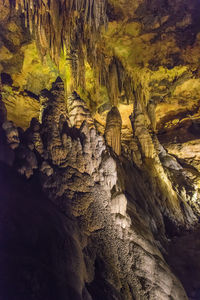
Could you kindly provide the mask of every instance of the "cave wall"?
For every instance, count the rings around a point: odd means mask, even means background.
[[[54,40],[50,48],[44,38],[48,31],[42,18],[40,32],[34,20],[36,33],[30,31],[26,26],[26,9],[16,11],[12,1],[0,2],[1,43],[0,47],[1,93],[0,107],[1,141],[0,155],[2,174],[1,183],[4,187],[3,172],[20,186],[29,184],[33,195],[16,188],[16,197],[10,197],[8,184],[2,198],[11,201],[7,214],[11,225],[4,228],[2,240],[5,245],[4,254],[10,246],[18,243],[12,234],[7,243],[5,236],[9,226],[14,226],[19,234],[30,235],[29,230],[20,232],[21,221],[29,222],[23,213],[18,226],[13,219],[20,218],[21,211],[17,209],[15,217],[11,213],[18,198],[26,208],[23,198],[30,198],[30,204],[36,211],[41,207],[41,219],[45,213],[53,221],[52,230],[59,234],[60,242],[52,232],[48,258],[58,260],[50,264],[50,270],[55,267],[55,271],[51,276],[46,268],[47,262],[39,254],[47,248],[48,222],[44,226],[41,246],[39,237],[29,243],[28,247],[37,249],[39,257],[45,266],[43,271],[33,260],[32,253],[26,252],[31,260],[19,272],[19,280],[15,286],[16,295],[28,293],[30,299],[38,299],[42,296],[63,299],[125,299],[188,299],[186,294],[198,300],[198,288],[186,284],[187,272],[185,277],[180,275],[179,265],[172,272],[167,262],[176,267],[175,259],[169,259],[169,253],[177,253],[178,249],[171,249],[170,242],[187,230],[193,232],[199,220],[199,110],[199,57],[198,44],[199,38],[198,1],[150,1],[108,0],[105,18],[104,5],[99,11],[103,14],[95,15],[98,11],[96,5],[92,14],[86,15],[86,23],[81,23],[85,14],[72,2],[69,18],[72,32],[69,41],[68,30],[65,37],[61,29],[65,21],[65,14],[60,12],[60,24],[56,16],[56,6],[50,11],[50,24]],[[38,236],[42,222],[37,223],[37,217],[29,210],[29,215],[36,228],[34,234]],[[45,2],[35,10],[43,18],[48,12],[45,8]],[[1,273],[7,278],[6,287],[14,280],[11,274]],[[56,279],[56,286],[47,291],[48,285]],[[87,22],[94,24],[94,30],[88,31]],[[60,47],[64,38],[71,46]],[[47,274],[46,282],[39,283],[43,274]],[[42,199],[36,208],[35,198]],[[30,5],[29,18],[34,11]],[[39,190],[36,194],[33,188],[37,185]],[[27,280],[29,276],[32,281],[28,287]],[[5,287],[2,293],[9,293]],[[4,212],[6,204],[1,204]],[[82,0],[83,5],[90,2]],[[39,270],[34,273],[32,267]],[[57,228],[54,223],[60,222]],[[13,295],[5,294],[12,299]],[[25,277],[20,272],[26,272]]]

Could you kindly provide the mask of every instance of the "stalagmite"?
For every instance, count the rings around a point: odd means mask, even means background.
[[[76,92],[74,92],[68,97],[67,106],[69,114],[69,118],[72,125],[78,128],[80,128],[82,124],[86,119],[87,122],[89,127],[94,127],[94,122],[91,116],[91,114],[86,104],[79,96]]]
[[[198,262],[200,258],[198,221],[200,216],[200,90],[199,41],[197,0],[183,1],[135,0],[1,0],[0,5],[0,70],[2,81],[2,90],[0,86],[0,261],[6,264],[0,270],[0,300],[90,300],[94,299],[139,300],[199,300],[200,282],[200,268]],[[170,271],[179,268],[185,287],[192,286],[187,297],[181,284]],[[184,253],[188,264],[171,249],[173,243]],[[106,2],[109,21],[107,31],[102,28],[106,21]],[[188,237],[186,245],[178,242],[185,233]],[[39,49],[43,64],[35,50]],[[188,276],[187,268],[196,277]],[[9,2],[13,7],[9,15]],[[193,241],[192,232],[198,237]],[[41,108],[41,118],[37,119]]]
[[[11,149],[15,149],[19,146],[19,142],[20,143],[18,130],[12,121],[6,121],[2,124],[2,128],[4,129],[7,139],[7,142],[11,148]]]
[[[113,106],[111,110],[109,112],[107,116],[106,123],[105,134],[105,138],[109,146],[112,147],[113,151],[118,155],[122,154],[121,153],[121,133],[122,121],[121,116],[117,107]]]
[[[152,99],[150,99],[148,104],[147,107],[147,111],[151,124],[153,132],[157,131],[156,130],[156,121],[155,104]]]

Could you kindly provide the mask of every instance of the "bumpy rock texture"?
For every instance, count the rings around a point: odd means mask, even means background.
[[[200,132],[199,119],[199,47],[200,25],[199,18],[200,8],[198,0],[168,1],[124,0],[92,1],[87,0],[75,1],[37,1],[37,6],[31,1],[5,1],[0,2],[0,149],[2,198],[0,219],[2,231],[1,238],[1,257],[4,267],[0,271],[0,294],[3,299],[89,299],[179,299],[199,300],[199,255],[198,222],[200,214],[199,196],[200,178],[199,149]],[[186,257],[190,257],[193,273],[190,269]],[[15,193],[11,196],[12,186]]]
[[[20,299],[20,293],[29,295],[29,299],[37,299],[38,295],[52,299],[99,299],[104,298],[111,299],[188,299],[180,282],[171,271],[163,257],[168,241],[166,235],[171,233],[165,225],[169,224],[170,229],[187,226],[191,227],[197,221],[191,210],[183,201],[176,204],[177,198],[173,198],[163,199],[162,189],[147,171],[138,169],[128,158],[114,156],[106,146],[104,139],[96,130],[94,126],[90,127],[87,121],[87,115],[83,116],[80,128],[72,127],[68,117],[64,94],[63,82],[58,78],[50,91],[41,92],[42,97],[46,96],[41,116],[42,124],[33,119],[29,128],[24,132],[20,132],[7,121],[2,124],[2,136],[7,137],[1,149],[9,145],[14,156],[11,166],[27,178],[32,178],[29,184],[32,188],[39,175],[38,190],[40,184],[48,200],[41,199],[38,207],[34,199],[35,191],[27,200],[35,207],[33,211],[41,208],[40,215],[47,214],[47,219],[53,219],[52,230],[58,230],[58,237],[52,234],[48,243],[52,243],[52,253],[47,252],[47,258],[56,260],[56,268],[53,263],[45,269],[40,269],[32,254],[22,249],[29,256],[29,260],[18,272],[19,276],[15,287],[16,299]],[[158,158],[158,152],[155,148],[156,142],[148,135],[147,141],[141,142],[136,126],[136,136],[141,143],[152,143],[153,151],[146,153],[146,146],[142,147],[147,159],[154,159],[153,163],[157,163],[162,173],[168,178]],[[32,234],[35,241],[30,241],[29,247],[35,247],[41,256],[47,246],[46,239],[40,244],[37,238],[39,227],[43,224],[40,220]],[[46,289],[51,280],[50,276],[51,268],[55,270],[53,276],[59,276],[58,285],[54,284],[54,290],[52,294]],[[175,159],[168,154],[170,163],[165,166],[180,171],[181,167]],[[13,278],[6,267],[1,272],[7,286]],[[10,135],[9,127],[14,131],[16,137],[20,136],[17,146],[13,147],[13,140],[9,141]],[[17,190],[16,195],[23,203],[26,191]],[[15,242],[9,230],[10,242],[1,241],[5,244],[5,249]],[[41,235],[48,234],[47,224],[44,220],[44,225]],[[13,173],[20,185],[25,181],[25,177],[21,178]],[[8,299],[12,299],[6,287],[2,289]],[[7,187],[3,196],[6,200],[10,192]],[[31,209],[29,213],[34,225],[35,216]],[[8,211],[9,224],[15,221]],[[10,206],[15,205],[16,198],[12,196]],[[167,157],[166,153],[160,145],[162,156]],[[41,257],[42,265],[46,266],[45,257]],[[29,229],[24,229],[21,234],[29,234]],[[26,283],[27,277],[31,279],[29,287]],[[18,233],[20,227],[14,225],[7,225],[15,227]],[[22,213],[22,217],[27,224],[27,218]],[[7,231],[6,227],[3,233],[2,240]],[[184,209],[178,209],[181,202]],[[21,293],[20,284],[25,289]],[[17,209],[16,218],[20,218]],[[76,95],[79,102],[83,101]],[[136,116],[135,123],[139,123]],[[55,204],[54,208],[49,200]],[[174,201],[171,205],[167,201]],[[59,211],[63,213],[62,218]],[[31,268],[36,268],[36,272]]]

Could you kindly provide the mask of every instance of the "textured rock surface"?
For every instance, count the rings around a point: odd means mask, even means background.
[[[34,118],[39,118],[40,106],[38,100],[33,97],[32,97],[25,92],[21,92],[16,90],[12,87],[6,86],[8,85],[3,85],[2,90],[2,99],[6,107],[7,111],[8,119],[13,121],[16,125],[21,127],[24,129],[28,128],[30,124],[31,119]]]
[[[36,180],[39,171],[40,183],[46,195],[55,205],[54,209],[62,212],[66,225],[58,225],[58,230],[65,226],[64,234],[66,243],[66,259],[53,248],[49,257],[55,256],[56,260],[61,260],[54,271],[55,276],[61,276],[63,281],[59,296],[69,300],[72,294],[75,299],[99,299],[103,297],[110,299],[170,299],[188,299],[180,282],[171,271],[163,257],[168,240],[166,235],[174,234],[173,229],[178,231],[178,226],[190,226],[196,221],[191,211],[190,218],[187,207],[183,210],[177,210],[164,201],[157,181],[153,178],[148,178],[150,174],[145,171],[139,170],[126,158],[113,158],[106,146],[103,137],[98,134],[95,128],[88,127],[86,114],[80,129],[71,126],[68,119],[63,94],[63,83],[59,78],[53,85],[48,95],[50,100],[46,101],[42,116],[42,124],[33,118],[30,128],[25,132],[21,134],[19,147],[15,150],[15,162],[12,166],[32,181]],[[37,286],[37,292],[47,297],[46,285],[52,281],[47,277],[43,286]],[[183,170],[174,158],[170,158],[172,162],[164,165],[168,168],[173,168],[177,171]],[[22,277],[19,283],[23,285],[26,293],[36,293],[33,282],[27,288]],[[28,276],[34,276],[35,285],[45,270],[40,269],[38,274],[30,271]],[[160,156],[167,157],[166,151],[161,147]],[[46,244],[45,240],[40,246],[40,251],[44,251]],[[58,291],[55,286],[54,295],[48,296],[56,299]],[[155,143],[151,137],[156,157]],[[52,204],[46,205],[49,211]],[[54,238],[52,234],[51,239],[53,244]],[[34,203],[33,195],[30,201]],[[17,286],[15,293],[19,293]],[[176,214],[181,215],[175,219]],[[155,157],[147,156],[146,159]],[[35,268],[38,263],[33,263]],[[167,224],[165,218],[169,218]],[[69,232],[67,228],[73,228]],[[62,271],[66,264],[66,270]],[[36,242],[34,247],[38,247]],[[12,216],[10,222],[13,222]]]
[[[121,132],[122,122],[121,118],[120,113],[117,107],[113,106],[111,110],[108,112],[106,121],[105,134],[105,138],[107,143],[113,150],[117,155],[120,155],[121,153]]]
[[[28,10],[21,11],[19,1],[5,1],[0,2],[0,69],[1,75],[0,126],[0,161],[9,166],[2,165],[2,170],[21,186],[28,185],[32,193],[15,188],[17,197],[12,198],[7,184],[2,198],[12,202],[7,211],[2,201],[1,224],[12,224],[4,227],[1,244],[5,243],[5,255],[9,266],[13,264],[19,269],[17,263],[10,259],[9,252],[18,242],[10,232],[19,223],[18,235],[23,242],[18,251],[25,251],[21,265],[26,267],[12,274],[2,273],[1,287],[4,292],[3,298],[13,297],[9,288],[9,278],[17,278],[14,290],[27,299],[92,299],[187,299],[184,289],[174,274],[181,280],[190,298],[197,300],[199,296],[199,265],[193,257],[198,257],[198,230],[195,230],[200,216],[199,197],[200,178],[199,149],[199,92],[200,88],[199,73],[199,0],[184,1],[108,0],[106,12],[103,1],[95,1],[95,5],[90,6],[91,1],[37,1],[42,5],[32,6],[32,1],[26,0]],[[36,213],[29,212],[30,220],[37,226],[32,235],[29,229],[30,221],[12,201],[18,202],[21,196],[22,206],[27,207],[24,199],[30,199],[31,208],[36,198],[40,199]],[[34,248],[46,269],[33,272],[38,266],[32,259],[32,252]],[[187,256],[192,259],[193,275],[184,261]],[[33,36],[25,26],[28,18],[30,32],[33,20],[35,24]],[[28,225],[21,238],[21,230],[23,221]],[[39,59],[33,39],[34,38],[44,64]],[[94,124],[105,134],[106,144]],[[42,230],[42,221],[38,222],[39,216],[46,221]],[[76,92],[70,93],[71,86],[76,87]],[[107,23],[107,31],[99,25]],[[48,265],[55,271],[49,275]],[[43,252],[50,258],[47,264]],[[50,248],[47,240],[46,235],[50,237]],[[18,6],[18,11],[14,11],[14,4]],[[64,80],[59,78],[50,86],[58,75]],[[59,51],[63,43],[62,49],[59,61]],[[49,55],[58,66],[53,65]],[[31,256],[30,265],[25,265]],[[17,213],[12,215],[13,206]],[[111,105],[115,105],[115,115]],[[112,147],[115,154],[105,144]],[[14,170],[21,174],[19,178]]]
[[[67,106],[69,114],[69,118],[72,125],[76,127],[80,128],[80,127],[84,120],[87,120],[87,122],[89,126],[93,126],[94,125],[94,121],[91,116],[91,114],[89,110],[84,102],[75,91],[74,93],[73,91],[72,95],[69,96],[67,102]]]

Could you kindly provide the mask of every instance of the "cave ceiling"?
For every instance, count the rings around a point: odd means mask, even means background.
[[[104,130],[107,114],[112,105],[118,105],[122,118],[122,140],[130,139],[132,128],[129,118],[135,102],[142,107],[143,113],[148,114],[149,103],[153,103],[155,110],[155,130],[160,140],[170,153],[190,161],[195,157],[199,147],[199,132],[200,70],[199,66],[200,56],[199,48],[200,42],[200,6],[198,0],[185,1],[157,0],[120,0],[96,1],[90,9],[89,1],[17,1],[0,0],[0,68],[2,80],[2,95],[7,107],[8,115],[19,126],[27,128],[32,117],[38,117],[40,108],[39,94],[42,89],[49,88],[58,75],[64,80],[66,93],[75,90],[83,97],[90,109],[100,131]],[[152,122],[147,116],[147,124]]]

